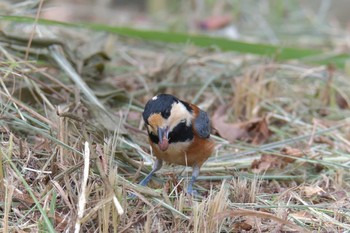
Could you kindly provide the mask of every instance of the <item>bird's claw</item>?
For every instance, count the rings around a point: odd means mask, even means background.
[[[194,197],[198,197],[199,195],[198,191],[196,190],[191,189],[193,188],[189,188],[186,190],[186,194],[191,196]]]

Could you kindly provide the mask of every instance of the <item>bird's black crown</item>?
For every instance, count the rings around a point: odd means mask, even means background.
[[[179,99],[171,95],[167,94],[159,94],[148,101],[144,109],[143,116],[144,121],[148,124],[148,119],[150,115],[155,113],[159,113],[166,119],[170,116],[171,108],[173,103],[178,103]]]
[[[162,117],[166,119],[169,118],[171,110],[173,103],[177,103],[180,102],[186,107],[189,112],[193,111],[189,104],[185,102],[180,100],[174,96],[169,94],[159,94],[148,101],[144,109],[143,116],[144,121],[148,124],[148,119],[150,115],[155,113],[159,113],[163,116]]]

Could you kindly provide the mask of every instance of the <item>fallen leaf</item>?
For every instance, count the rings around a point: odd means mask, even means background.
[[[254,216],[246,216],[245,219],[245,223],[255,229],[259,228],[259,227],[262,223],[261,224],[261,219]]]
[[[334,142],[329,138],[325,136],[316,136],[313,141],[316,143],[324,144],[328,144],[330,147],[334,147]]]
[[[283,168],[285,163],[283,161],[280,157],[273,155],[267,154],[263,154],[260,159],[257,159],[253,161],[251,166],[252,170],[252,172],[257,173],[266,172],[264,171],[275,169],[279,169]]]
[[[237,222],[239,223],[235,223],[234,222],[233,227],[236,231],[241,232],[242,230],[246,231],[250,231],[252,229],[252,225],[249,224],[245,222]]]
[[[248,129],[248,134],[251,139],[252,137],[252,144],[254,144],[256,145],[264,143],[270,137],[272,133],[269,129],[268,127],[268,123],[266,117],[264,117],[256,120],[247,122],[250,127]]]
[[[35,203],[32,198],[27,192],[23,192],[18,189],[15,189],[14,192],[13,197],[15,201],[17,201],[21,202],[20,208],[28,208],[26,207],[30,206]]]
[[[302,157],[304,154],[305,153],[301,150],[297,148],[293,148],[289,146],[285,146],[287,147],[282,148],[281,152],[282,154],[298,158]],[[284,156],[283,161],[287,163],[291,163],[295,161],[295,159],[289,157],[285,157]]]
[[[287,165],[290,163],[294,162],[296,159],[288,157],[285,157],[268,154],[263,154],[260,159],[257,159],[253,161],[251,167],[253,172],[256,173],[260,173],[269,170],[278,169],[282,169]],[[287,146],[283,148],[282,147],[281,153],[285,155],[291,156],[297,158],[301,157],[305,154],[304,153],[303,151],[299,149]]]
[[[217,131],[220,136],[226,139],[231,142],[232,142],[243,136],[247,136],[247,134],[245,130],[240,128],[238,124],[227,123],[225,122],[226,116],[226,110],[227,110],[226,106],[220,106],[215,112],[212,118],[212,122],[213,126]]]
[[[215,112],[212,118],[213,128],[217,130],[218,134],[222,137],[231,142],[233,142],[236,140],[241,140],[255,144],[259,144],[263,143],[270,137],[272,133],[268,127],[268,122],[266,117],[253,119],[248,121],[236,123],[226,123],[226,113],[227,109],[226,106],[220,106]]]
[[[309,198],[317,194],[318,195],[324,194],[326,192],[323,189],[317,186],[304,186],[300,188],[302,189],[301,190],[305,196]]]
[[[343,96],[338,93],[336,93],[336,102],[339,107],[339,108],[344,109],[348,109],[349,107],[349,103]]]

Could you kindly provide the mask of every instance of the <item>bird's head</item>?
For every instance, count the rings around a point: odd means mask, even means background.
[[[193,117],[193,111],[189,104],[180,100],[173,96],[168,94],[162,94],[155,96],[147,102],[143,114],[143,118],[146,124],[147,130],[150,138],[153,143],[157,143],[160,150],[164,151],[168,149],[171,135],[176,135],[179,133],[173,133],[173,131],[178,131],[180,127],[185,127],[189,128],[191,125],[191,121]]]

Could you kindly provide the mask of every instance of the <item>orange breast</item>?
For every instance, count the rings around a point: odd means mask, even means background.
[[[190,142],[178,143],[174,143],[170,144],[168,149],[165,151],[161,151],[158,146],[150,141],[151,146],[154,154],[157,158],[169,163],[187,166],[192,166],[196,165],[201,166],[208,158],[212,154],[215,145],[213,141],[209,139],[204,139],[200,138],[195,134],[194,140]]]

